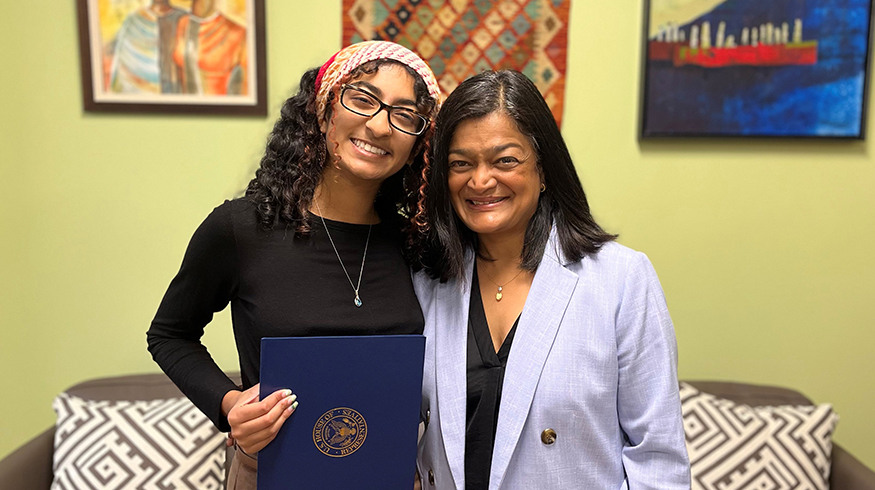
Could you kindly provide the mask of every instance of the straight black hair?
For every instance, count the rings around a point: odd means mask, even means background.
[[[540,194],[536,212],[527,226],[520,264],[524,269],[534,272],[539,265],[554,222],[562,252],[568,260],[576,261],[588,254],[595,254],[604,243],[616,239],[617,235],[607,233],[595,221],[591,214],[587,199],[560,131],[548,106],[534,84],[522,73],[510,70],[484,72],[467,79],[450,94],[436,118],[436,129],[431,146],[433,153],[425,201],[426,214],[430,223],[421,264],[431,276],[442,281],[463,276],[465,268],[465,251],[470,248],[476,253],[479,247],[477,235],[465,226],[453,210],[448,184],[448,153],[456,129],[462,121],[481,118],[494,113],[506,114],[515,122],[519,131],[529,138],[537,154],[537,163],[547,189]]]

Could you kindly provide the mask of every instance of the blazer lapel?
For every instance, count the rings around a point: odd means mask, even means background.
[[[440,416],[440,426],[447,458],[456,488],[460,490],[464,490],[464,459],[466,428],[467,385],[466,380],[467,356],[467,327],[474,254],[471,254],[463,280],[452,280],[438,286],[438,303],[435,331],[437,409]]]
[[[564,267],[564,258],[559,251],[554,228],[541,262],[537,270],[518,325],[509,356],[503,385],[492,460],[489,489],[499,490],[527,417],[542,370],[554,341],[567,307],[578,282],[578,275]],[[465,414],[464,407],[459,413]],[[464,429],[461,437],[464,442]]]

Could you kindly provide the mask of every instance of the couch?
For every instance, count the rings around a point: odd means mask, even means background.
[[[33,490],[49,489],[53,479],[53,444],[56,430],[52,427],[43,432],[0,461],[0,489]],[[65,393],[87,400],[107,400],[112,401],[131,400],[159,400],[181,397],[179,390],[162,374],[146,374],[98,379],[84,382],[71,387]],[[799,392],[785,388],[726,382],[700,381],[687,381],[695,388],[722,398],[753,406],[770,405],[811,405],[811,401]],[[838,490],[875,490],[875,473],[837,444],[833,444],[830,483],[830,488]]]
[[[812,405],[812,401],[800,393],[791,389],[772,386],[767,386],[730,382],[700,381],[686,381],[686,383],[703,392],[741,404],[752,406]],[[875,490],[875,473],[839,445],[833,443],[832,448],[829,484],[831,489],[838,490]]]
[[[54,477],[53,468],[54,443],[56,428],[53,426],[38,435],[0,461],[0,490],[12,489],[19,490],[35,490],[50,489]],[[66,394],[86,400],[115,402],[153,400],[168,400],[182,398],[182,394],[174,384],[163,374],[145,374],[103,378],[87,381],[77,384],[65,391]],[[231,375],[232,380],[239,383],[239,375]],[[208,422],[210,430],[215,431]],[[202,426],[207,418],[203,417]]]

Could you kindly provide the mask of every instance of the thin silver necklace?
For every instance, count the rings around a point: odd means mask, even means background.
[[[365,246],[357,285],[353,283],[349,275],[330,234],[318,202],[314,200],[313,202],[315,203],[320,216],[319,216],[333,249],[348,280],[355,293],[355,298],[354,303],[356,307],[361,307],[363,303],[360,298],[359,293],[367,252],[372,225],[369,223],[368,233]]]

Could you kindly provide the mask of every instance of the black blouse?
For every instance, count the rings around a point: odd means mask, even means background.
[[[492,456],[503,382],[508,356],[519,319],[516,320],[497,353],[495,352],[480,292],[478,277],[475,266],[473,276],[469,312],[467,350],[467,414],[465,460],[465,474],[466,490],[484,490],[488,488]]]

